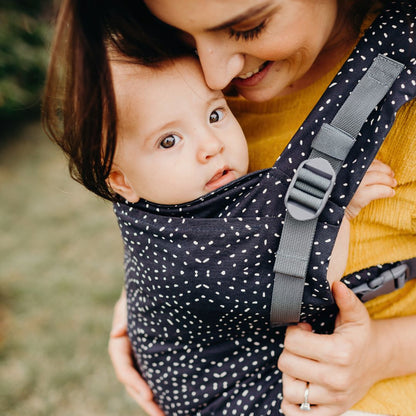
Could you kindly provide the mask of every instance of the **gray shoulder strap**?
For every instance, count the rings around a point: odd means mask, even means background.
[[[274,268],[275,273],[271,309],[271,322],[273,326],[285,325],[299,321],[304,285],[318,218],[326,204],[335,182],[335,178],[355,141],[358,134],[370,113],[389,90],[405,65],[379,54],[370,67],[341,107],[330,124],[324,123],[312,144],[312,150],[308,159],[301,163],[293,177],[285,198],[285,203],[287,210]]]

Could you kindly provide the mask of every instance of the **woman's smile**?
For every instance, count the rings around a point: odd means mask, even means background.
[[[237,77],[233,79],[232,83],[237,87],[248,87],[255,86],[261,82],[266,76],[272,66],[275,63],[270,61],[266,61],[255,70],[251,72],[246,73]]]
[[[263,70],[268,63],[268,61],[266,61],[257,68],[255,70],[248,72],[244,74],[241,74],[236,78],[241,79],[247,79],[258,73]]]

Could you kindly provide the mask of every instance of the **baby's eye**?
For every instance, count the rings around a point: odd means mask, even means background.
[[[218,122],[224,118],[224,111],[220,109],[217,109],[212,112],[211,113],[209,117],[209,121],[210,123],[214,123]]]
[[[165,149],[171,148],[177,144],[181,139],[178,135],[174,134],[170,134],[170,135],[163,138],[160,143],[160,147],[164,148]]]

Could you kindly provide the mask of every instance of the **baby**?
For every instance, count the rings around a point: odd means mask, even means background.
[[[191,201],[220,187],[246,174],[248,167],[248,151],[245,137],[239,124],[231,112],[221,91],[213,91],[207,87],[197,61],[191,58],[186,58],[166,63],[160,68],[151,68],[114,61],[112,67],[117,107],[118,125],[117,146],[112,169],[108,180],[112,189],[128,201],[133,202],[143,199],[162,204],[177,204]]]
[[[160,204],[181,204],[195,199],[217,189],[246,174],[248,167],[248,150],[246,140],[241,128],[229,108],[222,92],[211,90],[206,84],[198,60],[188,57],[165,62],[159,67],[147,67],[118,60],[112,60],[112,72],[116,97],[118,130],[116,151],[108,182],[113,191],[131,203],[143,199]],[[367,171],[359,188],[347,208],[332,254],[327,277],[330,283],[341,278],[346,266],[349,238],[349,221],[357,215],[362,208],[375,199],[393,196],[395,183],[391,168],[376,159]]]

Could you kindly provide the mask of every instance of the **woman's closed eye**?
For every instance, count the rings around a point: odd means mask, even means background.
[[[173,147],[178,143],[181,141],[181,137],[175,134],[171,134],[167,136],[166,136],[160,140],[159,147],[163,148],[164,149],[168,149]]]
[[[241,39],[245,41],[253,40],[253,39],[257,38],[265,27],[266,23],[266,20],[263,20],[261,23],[254,27],[250,29],[246,30],[239,30],[232,28],[228,28],[229,32],[230,38],[233,38],[237,41]]]
[[[216,123],[220,121],[224,118],[225,112],[223,109],[219,108],[211,112],[209,118],[209,123],[211,124]]]

